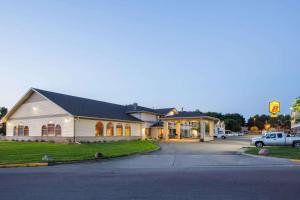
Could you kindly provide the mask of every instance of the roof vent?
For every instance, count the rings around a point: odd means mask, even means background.
[[[139,103],[133,103],[132,106],[133,104],[133,109],[136,110],[137,110],[138,104]]]

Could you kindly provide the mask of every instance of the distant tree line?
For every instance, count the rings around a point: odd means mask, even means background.
[[[247,125],[250,131],[251,127],[253,129],[261,130],[276,129],[290,129],[291,125],[291,119],[290,115],[279,115],[276,117],[272,117],[268,115],[256,115],[254,116],[249,118],[247,124]]]
[[[8,110],[6,110],[8,109],[4,107],[0,107],[0,120],[6,115]],[[6,124],[4,123],[2,124],[0,124],[0,135],[5,135],[6,133]]]
[[[245,117],[244,119],[243,115],[236,113],[230,113],[224,114],[216,112],[204,112],[203,114],[208,116],[218,118],[225,123],[226,130],[230,130],[236,132],[241,131],[242,127],[245,126],[246,122]],[[195,111],[199,112],[201,111],[197,110]]]

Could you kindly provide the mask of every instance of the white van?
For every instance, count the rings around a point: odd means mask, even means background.
[[[226,139],[226,137],[225,130],[221,128],[215,128],[214,138],[215,136],[215,138],[219,138]]]

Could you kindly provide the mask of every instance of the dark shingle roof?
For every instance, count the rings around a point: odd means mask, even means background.
[[[56,104],[61,107],[72,115],[77,116],[96,118],[110,119],[130,121],[142,121],[128,114],[126,114],[127,110],[127,106],[104,102],[85,98],[72,96],[58,93],[51,92],[43,90],[32,88],[36,91],[55,103]]]
[[[138,112],[148,112],[156,114],[158,114],[156,111],[156,110],[149,108],[141,106],[136,105],[138,106],[135,107],[134,105],[128,105],[126,106],[127,108],[127,113]]]
[[[162,115],[165,115],[167,114],[172,110],[176,108],[162,108],[160,109],[155,109],[156,112]]]
[[[163,127],[163,121],[159,121],[157,122],[150,127]]]
[[[185,111],[181,112],[178,112],[180,113],[170,116],[163,117],[166,118],[176,118],[191,117],[201,117],[205,116],[203,113],[199,112],[192,112]]]

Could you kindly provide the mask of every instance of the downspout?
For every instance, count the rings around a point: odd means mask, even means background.
[[[76,116],[74,116],[73,130],[74,131],[73,138],[73,143],[76,143],[76,125],[75,124],[76,120]],[[79,117],[78,118],[79,120]]]

